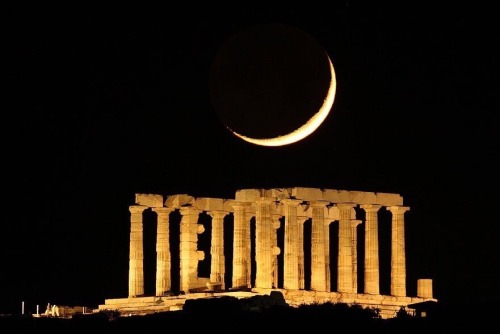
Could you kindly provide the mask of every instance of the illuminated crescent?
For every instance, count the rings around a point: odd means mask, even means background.
[[[332,62],[327,54],[330,69],[331,77],[330,85],[325,99],[324,100],[323,104],[316,114],[313,115],[304,125],[288,134],[272,138],[257,139],[248,137],[238,133],[229,128],[228,129],[236,136],[250,143],[263,146],[282,146],[294,143],[303,139],[311,134],[321,125],[328,115],[333,105],[336,89],[336,80],[335,73]]]

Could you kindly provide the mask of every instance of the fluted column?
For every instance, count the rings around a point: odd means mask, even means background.
[[[351,214],[353,207],[354,209],[355,204],[349,203],[336,204],[339,210],[339,231],[338,254],[338,269],[337,292],[346,292],[350,293],[354,292],[353,287],[353,280],[352,276],[353,272],[352,249],[352,237]]]
[[[352,242],[353,272],[353,292],[356,293],[358,292],[357,263],[357,227],[361,222],[361,220],[351,220],[352,232]]]
[[[148,208],[147,206],[133,205],[128,207],[131,214],[130,219],[130,235],[129,258],[129,297],[135,297],[144,295],[144,289],[143,246],[143,211]]]
[[[212,217],[211,251],[211,263],[210,282],[222,283],[221,288],[225,289],[224,281],[225,269],[224,245],[223,230],[223,223],[224,217],[229,213],[224,211],[212,211],[207,213]]]
[[[256,257],[256,279],[255,286],[258,288],[272,288],[273,277],[272,268],[272,251],[271,234],[273,230],[272,228],[271,211],[271,204],[274,200],[267,198],[261,198],[256,201],[256,249],[255,253]]]
[[[326,291],[330,292],[331,290],[331,280],[330,259],[330,227],[329,227],[333,220],[327,219],[325,217],[325,241],[324,239],[325,247],[325,264],[326,278],[325,276],[326,284]]]
[[[326,233],[325,228],[325,210],[328,203],[326,202],[311,202],[312,211],[311,248],[311,289],[317,291],[327,291],[327,286],[326,282],[327,274],[325,250],[326,249],[325,242],[325,237]]]
[[[298,271],[299,285],[299,289],[305,290],[305,265],[304,242],[304,224],[307,219],[310,219],[306,216],[297,216],[298,236],[297,240],[298,248]]]
[[[299,223],[297,217],[297,206],[302,202],[299,200],[289,199],[285,199],[281,201],[284,205],[285,226],[284,227],[284,268],[283,289],[291,289],[298,290],[300,286],[299,283],[299,242],[303,239],[299,237]]]
[[[409,207],[397,206],[386,207],[392,214],[391,260],[391,283],[390,285],[391,295],[396,296],[406,296],[406,270],[405,247],[404,213],[409,210]]]
[[[366,212],[365,227],[365,238],[364,242],[365,248],[364,271],[364,294],[372,294],[379,295],[380,287],[379,279],[380,275],[379,260],[378,213],[381,205],[375,205],[372,204],[368,205],[363,205],[359,206]]]
[[[156,258],[156,296],[162,296],[166,292],[171,290],[171,257],[170,250],[169,227],[169,215],[175,209],[164,207],[158,207],[151,210],[157,213],[157,225]]]
[[[250,204],[246,202],[235,202],[231,204],[234,211],[233,249],[232,283],[232,288],[249,287],[251,276],[251,260],[250,223],[246,211]]]
[[[204,228],[202,224],[198,224],[198,221],[200,210],[193,207],[182,207],[180,210],[181,215],[180,232],[180,290],[188,293],[193,283],[198,282],[198,262],[204,258],[204,254],[202,251],[198,251],[198,235],[204,231]]]
[[[277,230],[281,224],[280,220],[281,216],[276,214],[272,216],[272,227],[271,231],[272,257],[272,262],[271,266],[273,274],[273,282],[272,284],[273,288],[278,288],[279,271],[278,260],[278,256],[282,250],[278,246]]]

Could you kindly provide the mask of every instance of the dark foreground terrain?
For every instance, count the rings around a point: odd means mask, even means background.
[[[498,322],[494,317],[495,310],[490,307],[467,309],[453,307],[434,310],[424,318],[411,316],[403,310],[393,319],[381,319],[376,310],[341,304],[332,304],[310,305],[296,308],[280,305],[274,305],[258,310],[243,309],[237,304],[230,300],[210,304],[201,303],[187,307],[184,311],[167,312],[138,316],[121,316],[115,311],[102,311],[94,314],[75,316],[71,319],[51,318],[36,318],[25,316],[5,316],[0,319],[0,333],[38,333],[42,332],[57,333],[123,333],[137,330],[141,333],[151,332],[172,333],[232,333],[236,334],[259,333],[307,333],[320,332],[357,333],[445,333],[462,332],[463,328],[496,328]]]

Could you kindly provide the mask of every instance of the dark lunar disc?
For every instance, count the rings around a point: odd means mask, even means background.
[[[277,24],[260,24],[236,33],[218,51],[213,62],[210,74],[210,95],[215,110],[225,126],[242,135],[253,138],[272,138],[290,133],[305,124],[322,106],[330,85],[331,75],[328,56],[321,46],[307,34],[291,26]]]

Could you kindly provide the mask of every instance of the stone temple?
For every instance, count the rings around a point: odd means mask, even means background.
[[[195,197],[185,194],[165,196],[139,193],[135,195],[135,204],[130,206],[130,238],[128,296],[124,298],[106,299],[100,310],[117,310],[124,314],[144,314],[167,311],[181,310],[186,300],[222,296],[246,298],[258,295],[269,295],[274,291],[281,292],[287,304],[293,307],[313,303],[338,302],[379,309],[382,318],[393,318],[397,311],[414,303],[433,301],[432,280],[427,278],[418,279],[416,283],[416,296],[407,296],[405,240],[405,214],[410,208],[404,205],[400,194],[297,187],[268,189],[242,189],[236,191],[234,199]],[[155,293],[145,295],[143,216],[149,211],[156,218],[156,262]],[[379,238],[379,217],[384,209],[390,217],[390,255],[387,292],[381,292],[381,278]],[[210,258],[208,277],[199,277],[199,262]],[[202,232],[210,234],[209,250],[200,249],[199,236]],[[177,224],[178,236],[172,239],[172,224]],[[207,225],[199,224],[202,215],[210,221]],[[231,228],[231,243],[224,237]],[[362,231],[363,240],[358,240],[358,231]],[[330,233],[335,224],[336,233]]]

